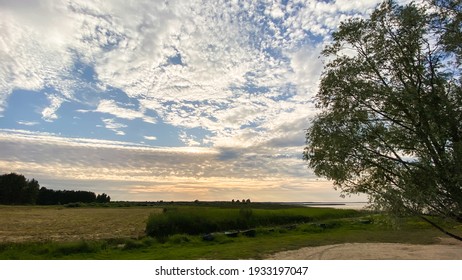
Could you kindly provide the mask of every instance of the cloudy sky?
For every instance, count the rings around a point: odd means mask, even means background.
[[[0,173],[16,172],[37,180],[46,188],[91,190],[99,193],[106,192],[115,200],[225,200],[249,198],[254,201],[331,201],[341,199],[330,182],[314,176],[303,161],[304,131],[316,112],[311,101],[317,90],[324,59],[318,55],[340,22],[349,17],[367,16],[380,1],[376,0],[300,1],[198,1],[190,0],[108,1],[0,0]],[[350,200],[364,200],[353,196]]]

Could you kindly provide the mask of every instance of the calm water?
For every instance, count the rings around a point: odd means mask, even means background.
[[[367,202],[301,202],[297,203],[293,203],[293,204],[302,205],[308,207],[324,207],[340,209],[363,209],[367,204]]]

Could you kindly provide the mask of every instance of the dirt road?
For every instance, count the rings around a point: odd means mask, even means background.
[[[426,245],[405,244],[393,243],[350,243],[313,247],[308,247],[296,250],[280,252],[269,256],[268,259],[285,260],[388,260],[462,260],[462,242],[451,239],[442,239],[438,244]]]

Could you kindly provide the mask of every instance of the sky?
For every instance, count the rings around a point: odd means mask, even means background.
[[[250,199],[254,201],[337,201],[342,199],[329,181],[315,176],[302,159],[306,130],[317,111],[313,104],[325,60],[320,54],[341,21],[351,17],[366,17],[377,6],[378,0],[348,1],[209,1],[181,0],[146,1],[0,0],[0,174],[15,172],[39,181],[40,185],[52,189],[86,190],[109,194],[113,200],[157,201]],[[364,201],[363,197],[352,196],[345,201]]]

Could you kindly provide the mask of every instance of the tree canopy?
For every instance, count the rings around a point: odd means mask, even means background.
[[[333,36],[333,42],[323,50],[323,54],[327,60],[316,99],[316,105],[321,110],[307,130],[304,158],[317,175],[333,180],[335,186],[347,194],[366,193],[375,207],[399,213],[431,213],[462,221],[462,96],[460,60],[462,56],[461,45],[461,1],[433,0],[424,5],[410,4],[401,7],[392,1],[383,2],[367,19],[353,18],[343,22]]]
[[[50,205],[65,204],[78,202],[89,203],[103,203],[110,202],[111,197],[104,193],[96,195],[94,192],[86,191],[62,190],[56,190],[48,189],[39,185],[38,181],[34,179],[30,180],[26,179],[25,176],[14,173],[0,175],[0,204],[11,204],[16,205],[27,204]]]
[[[19,175],[14,173],[6,174],[0,176],[0,204],[35,204],[38,194],[40,186],[36,180],[27,180],[23,175]]]

